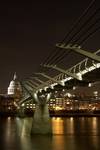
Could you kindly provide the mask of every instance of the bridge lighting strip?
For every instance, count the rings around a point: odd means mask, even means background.
[[[94,67],[93,65],[89,67],[88,68],[83,70],[80,72],[76,73],[76,75],[81,76],[96,69],[99,68],[100,68],[100,63],[97,63]],[[66,82],[74,78],[72,77],[68,77],[59,81],[64,82]],[[52,84],[49,86],[44,87],[45,92],[47,89],[47,88],[54,87],[54,86],[59,84],[58,83],[53,83],[55,84]],[[43,89],[39,89],[39,91],[41,90]]]
[[[79,75],[81,75],[79,74],[83,75],[94,70],[98,68],[100,68],[100,63],[98,63],[94,66],[92,66],[76,74]]]

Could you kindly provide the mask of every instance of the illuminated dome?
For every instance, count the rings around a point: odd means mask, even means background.
[[[20,82],[17,80],[17,76],[15,72],[13,79],[10,83],[8,89],[8,93],[7,91],[8,95],[14,95],[15,97],[19,97],[20,96],[22,91]]]

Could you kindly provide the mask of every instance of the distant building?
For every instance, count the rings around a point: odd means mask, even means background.
[[[18,99],[20,99],[22,94],[22,90],[20,82],[18,81],[16,73],[15,73],[12,81],[10,81],[10,82],[7,93],[9,95],[11,95]]]
[[[9,86],[7,90],[7,94],[0,94],[0,113],[6,114],[5,113],[9,114],[10,112],[10,115],[16,113],[16,112],[18,108],[17,102],[20,101],[20,100],[22,96],[22,90],[20,82],[18,81],[16,73],[15,73],[12,82],[11,80]]]

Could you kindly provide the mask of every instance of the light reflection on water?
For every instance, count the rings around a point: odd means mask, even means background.
[[[55,118],[52,118],[52,128],[53,134],[52,136],[38,135],[31,136],[30,134],[31,132],[32,118],[10,118],[2,119],[0,118],[1,125],[0,128],[0,132],[1,136],[0,139],[0,143],[2,143],[3,150],[86,150],[88,149],[93,150],[100,150],[100,146],[99,142],[100,138],[100,118],[98,117],[75,117],[77,118],[70,117],[66,118],[62,118],[56,117],[58,118],[53,117]]]

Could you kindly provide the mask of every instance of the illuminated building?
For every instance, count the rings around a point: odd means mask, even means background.
[[[10,95],[14,96],[16,98],[20,99],[22,94],[22,90],[20,82],[18,81],[16,73],[15,72],[13,79],[10,83],[9,85],[7,94]]]
[[[7,91],[7,94],[1,94],[0,97],[0,113],[6,114],[5,113],[12,115],[10,114],[12,114],[13,116],[14,112],[15,114],[18,108],[17,102],[20,101],[22,95],[22,91],[20,83],[17,78],[17,76],[15,72],[13,79],[10,83]]]

